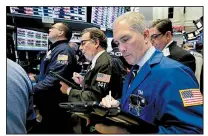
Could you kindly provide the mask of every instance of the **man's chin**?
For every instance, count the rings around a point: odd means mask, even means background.
[[[128,64],[133,65],[135,64],[131,61],[133,60],[127,59],[125,57],[125,61],[126,60]]]
[[[84,57],[89,61],[92,61],[92,58],[87,56]]]
[[[155,45],[154,46],[155,48],[159,50],[161,50],[159,46]]]

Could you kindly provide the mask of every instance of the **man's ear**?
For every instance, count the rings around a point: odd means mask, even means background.
[[[172,36],[171,31],[167,31],[166,34],[166,36],[169,40]]]
[[[57,34],[60,36],[62,36],[64,33],[64,31],[61,31]]]
[[[147,29],[145,29],[144,32],[143,36],[144,34],[144,40],[147,41],[149,40],[149,30]]]
[[[100,41],[99,40],[95,40],[95,46],[97,49],[100,45]]]

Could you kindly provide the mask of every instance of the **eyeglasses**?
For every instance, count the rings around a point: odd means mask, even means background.
[[[80,45],[82,46],[86,44],[86,41],[92,41],[92,39],[88,39],[90,40],[83,40],[79,43],[82,43]]]
[[[151,40],[156,39],[161,35],[163,34],[161,33],[159,34],[155,34],[151,35]]]
[[[63,30],[57,27],[53,26],[51,26],[51,29],[55,29],[54,28],[59,30],[62,31],[63,31]]]

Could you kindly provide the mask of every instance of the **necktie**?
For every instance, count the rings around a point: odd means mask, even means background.
[[[84,80],[86,76],[88,74],[89,74],[91,69],[92,63],[93,62],[90,62],[86,70],[86,74],[85,73]],[[86,89],[85,88],[85,79],[82,87],[82,90]]]
[[[87,72],[91,70],[92,64],[92,62],[90,62],[87,68]]]
[[[135,65],[133,71],[132,71],[134,78],[136,77],[137,73],[137,72],[139,69],[139,65]]]
[[[131,76],[130,85],[132,83],[137,74],[137,72],[139,69],[139,65],[134,65],[136,66],[133,66],[132,74]]]

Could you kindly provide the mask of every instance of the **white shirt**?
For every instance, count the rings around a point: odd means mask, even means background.
[[[168,48],[168,47],[173,41],[173,40],[169,42],[162,51],[166,48]]]
[[[93,58],[91,66],[90,65],[91,71],[93,69],[98,58],[101,54],[105,52],[105,50],[104,50],[102,51],[101,51],[94,56],[96,57]]]
[[[169,42],[162,51],[164,56],[169,56],[170,54],[169,48],[168,47],[173,41],[173,40]]]
[[[138,64],[140,68],[139,69],[137,72],[138,73],[142,66],[148,61],[155,51],[156,50],[154,46],[150,47],[152,48],[149,48],[142,58],[141,58],[137,64],[137,66]]]

